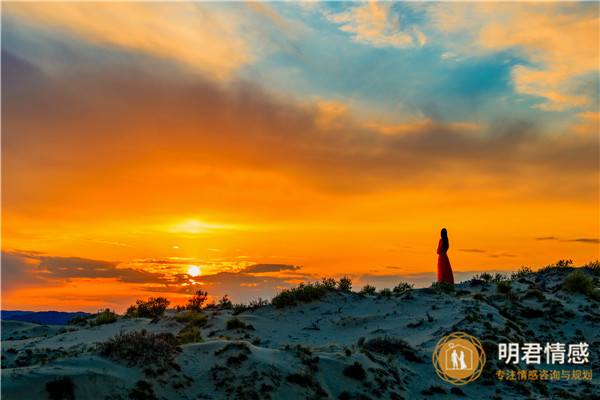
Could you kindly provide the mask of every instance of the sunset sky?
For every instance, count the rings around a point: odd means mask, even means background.
[[[599,154],[599,3],[412,3],[217,2],[203,3],[2,3],[2,309],[92,311],[107,307],[122,312],[139,297],[164,296],[179,305],[199,287],[218,297],[227,293],[235,302],[270,297],[278,290],[321,277],[353,276],[355,288],[370,282],[382,289],[406,280],[423,287],[435,280],[440,229],[447,228],[450,242],[449,257],[458,282],[482,271],[513,271],[526,264],[534,269],[565,258],[579,266],[600,257]]]

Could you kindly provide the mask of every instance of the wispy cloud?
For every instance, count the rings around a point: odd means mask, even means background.
[[[426,42],[426,38],[416,25],[405,22],[401,22],[398,16],[392,9],[393,3],[386,3],[374,1],[368,1],[340,13],[326,14],[327,20],[340,26],[339,29],[350,34],[356,42],[362,43],[382,48],[386,47],[407,48],[424,45]]]

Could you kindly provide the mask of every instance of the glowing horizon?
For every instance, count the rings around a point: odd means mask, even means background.
[[[414,3],[410,2],[326,3],[31,3],[3,2],[2,7],[2,309],[94,311],[107,306],[122,311],[139,298],[166,296],[176,305],[200,287],[216,298],[228,294],[234,302],[269,296],[282,288],[323,277],[354,276],[355,287],[370,283],[385,288],[406,280],[425,285],[435,279],[439,230],[448,228],[451,266],[462,279],[480,271],[513,271],[524,265],[536,268],[567,258],[579,266],[600,257],[599,37],[599,3]]]

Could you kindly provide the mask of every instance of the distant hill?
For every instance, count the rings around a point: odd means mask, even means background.
[[[69,312],[47,311],[38,312],[30,311],[9,311],[1,310],[1,320],[11,320],[29,322],[56,325],[63,325],[72,318],[79,315],[89,315],[89,313],[83,312]]]

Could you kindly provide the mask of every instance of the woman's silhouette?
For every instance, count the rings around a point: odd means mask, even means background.
[[[449,247],[449,243],[447,234],[447,230],[444,228],[441,232],[441,240],[440,238],[437,251],[438,257],[438,281],[442,281],[450,283],[454,283],[453,275],[450,263],[447,254]]]

